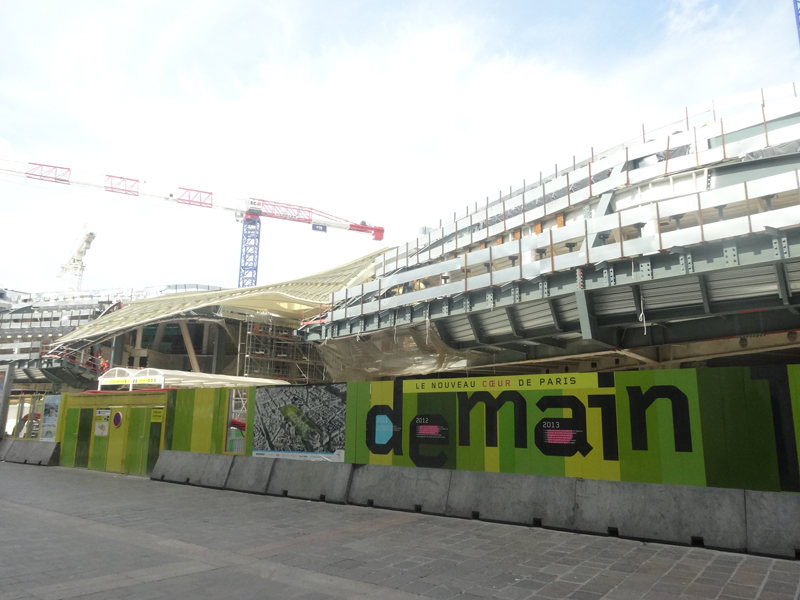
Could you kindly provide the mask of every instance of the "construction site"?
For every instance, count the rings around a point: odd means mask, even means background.
[[[674,120],[600,152],[591,148],[483,203],[475,203],[398,247],[383,248],[333,269],[279,283],[257,285],[261,218],[277,218],[322,228],[337,227],[383,240],[384,228],[345,220],[312,209],[257,200],[217,208],[237,212],[243,224],[238,289],[220,289],[201,285],[87,292],[80,289],[86,253],[96,235],[87,231],[64,268],[72,283],[70,292],[34,295],[5,289],[0,314],[0,377],[7,415],[1,460],[108,471],[192,485],[593,533],[788,557],[799,557],[800,484],[800,84],[792,83],[683,108]],[[19,177],[87,186],[101,184],[71,181],[69,169],[32,164],[23,169],[0,168]],[[186,190],[162,200],[214,208],[213,194]],[[135,185],[108,180],[105,192],[133,194]]]
[[[800,592],[800,81],[785,81],[799,58],[800,0],[769,0],[679,0],[575,6],[514,0],[507,3],[189,3],[28,7],[0,5],[9,67],[0,82],[0,173],[4,262],[0,285],[0,598],[156,597],[441,600],[564,598],[599,600],[730,598],[798,600]]]
[[[257,285],[260,220],[271,217],[322,229],[334,227],[383,239],[383,228],[352,222],[312,209],[250,198],[238,203],[215,202],[213,193],[183,188],[161,200],[234,212],[243,225],[238,290],[199,285],[170,285],[159,288],[81,291],[84,259],[96,234],[87,231],[61,272],[69,277],[69,291],[41,295],[3,289],[0,299],[0,362],[14,367],[14,393],[91,389],[105,368],[162,369],[233,376],[274,378],[297,384],[426,375],[437,377],[507,373],[555,373],[794,362],[798,357],[796,292],[800,289],[800,106],[795,83],[682,108],[676,120],[605,150],[580,152],[557,163],[555,172],[538,172],[518,188],[463,210],[400,247],[383,249],[326,272],[278,284]],[[74,181],[69,168],[31,163],[22,167],[3,163],[0,172],[39,181],[104,189],[107,193],[138,194],[138,180],[108,175],[104,181]]]

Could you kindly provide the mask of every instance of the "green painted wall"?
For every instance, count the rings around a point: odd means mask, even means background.
[[[77,435],[77,442],[75,450],[74,467],[81,468],[87,468],[89,464],[89,454],[91,442],[93,419],[93,411],[89,408],[82,408],[80,411]]]
[[[253,450],[254,431],[256,396],[256,387],[251,387],[248,391],[248,398],[247,421],[245,435],[245,456],[252,456]]]
[[[58,431],[62,443],[61,464],[136,475],[147,475],[151,473],[162,447],[166,449],[221,454],[225,449],[229,388],[209,388],[125,393],[63,395]],[[255,390],[251,386],[249,393],[245,453],[252,454]],[[108,435],[95,435],[95,422],[103,418],[97,411],[104,411]],[[119,427],[113,426],[113,416],[118,411],[123,418]]]
[[[174,412],[174,420],[171,449],[178,451],[192,451],[192,438],[194,418],[194,404],[195,390],[188,390],[182,389],[177,391]]]
[[[204,389],[187,389],[177,390],[168,400],[165,421],[165,449],[217,454],[224,453],[227,428],[227,418],[230,389],[224,388],[208,388]],[[251,387],[248,393],[248,403],[245,454],[252,455],[255,388]]]
[[[64,426],[59,428],[63,433],[60,461],[61,466],[72,467],[74,466],[77,441],[77,435],[80,413],[80,408],[71,408],[66,411]]]
[[[129,420],[126,439],[124,457],[124,473],[138,475],[141,473],[145,442],[144,443],[145,419],[147,409],[143,407],[132,407],[129,411],[128,420]]]
[[[402,382],[349,383],[347,389],[345,461],[357,464],[378,464],[579,477],[612,480],[800,492],[800,366],[763,367],[629,372],[598,374],[571,374],[427,380],[406,380]]]
[[[126,444],[128,435],[130,407],[122,406],[112,406],[110,409],[110,418],[108,434],[106,465],[105,470],[111,472],[122,473],[126,454]],[[118,427],[113,425],[113,419],[116,413],[121,414],[121,421]]]
[[[105,470],[107,451],[107,446],[108,438],[101,436],[94,436],[92,444],[91,456],[89,468],[93,470],[101,471]]]

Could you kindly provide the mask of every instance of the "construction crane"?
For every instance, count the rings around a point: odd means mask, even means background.
[[[260,238],[260,217],[265,217],[293,221],[312,225],[312,230],[326,232],[328,227],[371,234],[374,240],[379,241],[383,239],[384,231],[383,227],[372,227],[363,222],[357,224],[311,208],[256,199],[248,199],[247,209],[242,218],[243,226],[238,288],[255,286],[257,282],[257,276]]]
[[[92,243],[96,236],[94,233],[85,231],[82,238],[72,256],[66,264],[61,269],[57,277],[61,277],[68,272],[70,276],[69,283],[69,291],[80,291],[82,286],[82,279],[85,268],[83,260]]]
[[[798,32],[798,37],[800,41],[800,0],[792,0],[795,18]]]
[[[328,227],[369,234],[377,241],[383,240],[384,228],[368,225],[363,221],[357,223],[311,208],[251,198],[246,200],[236,199],[215,203],[212,192],[179,187],[177,194],[160,195],[152,193],[140,192],[140,180],[107,174],[104,180],[73,180],[71,168],[37,163],[19,163],[0,159],[0,172],[36,180],[67,185],[74,185],[132,196],[141,196],[204,208],[220,209],[233,212],[237,218],[243,220],[243,225],[239,271],[239,287],[256,286],[260,235],[260,217],[274,218],[308,224],[316,231],[327,231]],[[80,276],[83,271],[81,254]],[[62,271],[72,264],[73,258]],[[80,277],[77,283],[79,289]]]

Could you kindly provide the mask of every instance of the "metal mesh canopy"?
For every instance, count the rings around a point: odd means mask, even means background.
[[[329,302],[330,294],[362,282],[373,274],[375,257],[383,253],[383,249],[346,264],[327,271],[290,281],[246,288],[176,294],[137,301],[74,330],[58,340],[60,344],[83,340],[103,338],[115,333],[211,306],[220,306],[255,312],[268,312],[276,316],[299,320],[303,311]]]
[[[98,378],[98,390],[111,386],[126,386],[131,390],[135,389],[170,388],[204,388],[266,386],[289,385],[283,380],[231,376],[148,368],[138,370],[118,367],[108,371]]]

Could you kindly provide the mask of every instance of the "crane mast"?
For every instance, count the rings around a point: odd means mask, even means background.
[[[247,213],[243,219],[243,227],[238,287],[240,288],[256,286],[257,282],[261,223],[258,215]]]
[[[57,277],[62,277],[64,274],[69,273],[69,291],[80,291],[82,286],[82,279],[85,268],[83,260],[92,243],[96,236],[93,232],[85,232],[75,251],[70,259],[62,268]]]
[[[250,198],[247,202],[242,220],[243,224],[238,288],[256,286],[257,280],[260,233],[261,228],[260,217],[265,217],[302,223],[311,224],[313,229],[319,231],[327,231],[328,227],[371,234],[374,240],[381,241],[385,230],[381,227],[368,226],[365,222],[357,223],[348,221],[313,208]]]

